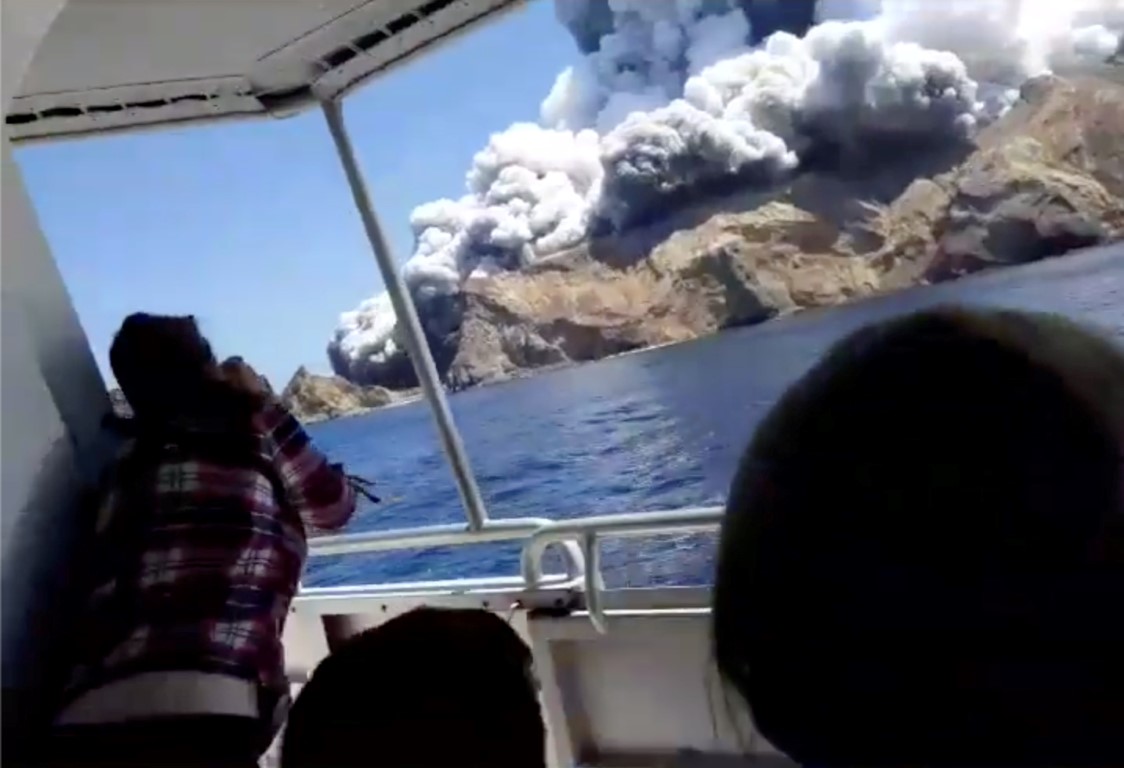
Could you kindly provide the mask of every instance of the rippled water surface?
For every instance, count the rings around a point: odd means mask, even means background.
[[[1097,252],[887,296],[837,309],[809,312],[753,328],[731,331],[688,344],[631,355],[456,394],[449,399],[492,516],[566,517],[722,503],[739,455],[757,424],[788,384],[806,370],[834,340],[865,323],[932,304],[953,302],[1057,311],[1097,325],[1124,339],[1124,252]],[[464,517],[427,408],[419,403],[311,427],[318,444],[352,471],[378,480],[385,503],[361,508],[348,530],[358,531],[459,521]],[[513,545],[480,545],[475,547],[315,558],[305,584],[318,585],[445,578],[517,573],[518,547]],[[606,576],[610,585],[695,584],[710,581],[714,541],[708,536],[669,536],[645,541],[606,541],[603,547]]]

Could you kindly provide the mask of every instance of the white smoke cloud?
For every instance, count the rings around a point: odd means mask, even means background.
[[[761,3],[757,0],[555,0],[557,16],[573,35],[582,57],[560,74],[541,105],[539,124],[521,123],[493,136],[469,169],[464,197],[420,205],[410,218],[417,246],[403,273],[416,299],[455,296],[468,276],[518,268],[583,241],[599,220],[621,228],[660,211],[689,192],[721,184],[767,185],[795,169],[810,149],[827,140],[844,149],[871,144],[871,137],[896,136],[933,143],[966,136],[1010,106],[1025,79],[1048,71],[1102,62],[1118,51],[1124,23],[1124,0],[820,0],[814,8],[817,25],[801,36],[779,31],[757,46],[768,16],[810,9],[812,0]],[[329,349],[334,366],[345,376],[394,356],[399,349],[391,304],[381,295],[343,315]]]
[[[442,200],[417,207],[410,218],[416,242],[415,255],[404,267],[405,280],[414,292],[453,293],[461,282],[469,276],[501,269],[516,269],[540,256],[575,245],[587,235],[590,212],[599,192],[603,173],[598,154],[599,137],[592,131],[557,130],[522,122],[492,136],[487,147],[477,153],[467,177],[468,194],[457,201]]]
[[[394,337],[396,317],[388,294],[382,293],[362,302],[355,310],[342,313],[332,343],[345,359],[357,361],[363,359],[382,363],[399,350]]]

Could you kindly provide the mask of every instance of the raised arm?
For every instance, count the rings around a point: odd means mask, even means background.
[[[298,510],[306,526],[324,530],[334,530],[346,525],[356,509],[356,496],[339,465],[330,464],[327,458],[316,448],[298,420],[279,404],[271,403],[258,415],[260,429],[267,437],[267,444],[290,501]]]

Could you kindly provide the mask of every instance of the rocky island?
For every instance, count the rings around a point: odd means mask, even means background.
[[[396,393],[380,386],[359,386],[338,376],[324,376],[312,374],[303,366],[297,370],[280,395],[280,402],[302,422],[309,423],[362,413],[410,399],[414,392]]]
[[[311,373],[302,365],[295,373],[279,396],[280,402],[302,422],[309,423],[368,412],[375,409],[412,400],[418,395],[415,391],[395,392],[376,386],[365,387],[354,384],[338,376],[324,376]],[[132,410],[120,389],[110,389],[109,396],[113,412],[118,418],[129,419],[133,417]]]
[[[448,387],[456,389],[497,381],[538,367],[593,360],[622,352],[688,340],[726,328],[755,324],[806,308],[828,306],[885,291],[952,279],[986,269],[1035,261],[1119,238],[1124,232],[1124,85],[1089,75],[1071,80],[1049,76],[1027,81],[1014,108],[972,138],[928,153],[888,142],[878,151],[901,156],[891,162],[848,165],[821,158],[778,188],[715,196],[611,236],[593,237],[584,244],[519,268],[469,278],[456,298],[456,325],[426,324],[429,343]],[[336,370],[361,384],[414,385],[407,355],[403,351],[362,365],[341,364],[338,355],[332,357]]]

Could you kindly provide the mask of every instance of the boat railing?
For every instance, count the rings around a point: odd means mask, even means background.
[[[431,412],[465,512],[466,522],[391,530],[342,534],[312,538],[309,543],[311,556],[334,555],[510,541],[523,541],[519,574],[485,578],[399,584],[379,584],[301,589],[303,599],[333,596],[419,595],[448,590],[518,590],[528,593],[561,587],[582,590],[592,623],[602,632],[607,628],[601,597],[604,588],[599,542],[604,538],[644,536],[717,530],[723,508],[710,506],[556,520],[547,518],[491,519],[473,473],[468,456],[447,401],[445,390],[431,354],[411,296],[377,216],[346,127],[341,100],[333,97],[321,101],[323,114],[379,270],[397,317],[399,330]],[[567,572],[560,574],[543,574],[542,561],[545,552],[552,544],[562,548]]]
[[[315,557],[445,546],[458,546],[507,541],[522,541],[519,575],[398,584],[391,583],[304,589],[302,596],[413,594],[451,590],[513,590],[526,591],[577,588],[584,590],[586,607],[592,622],[601,632],[607,628],[600,597],[605,587],[600,558],[600,541],[605,538],[618,538],[715,531],[720,523],[723,510],[719,505],[557,520],[541,518],[486,519],[482,528],[475,531],[466,523],[397,529],[316,537],[309,541],[310,555]],[[542,565],[543,555],[552,544],[561,548],[567,570],[560,574],[545,574]]]

